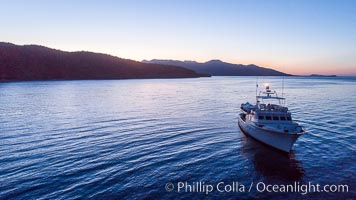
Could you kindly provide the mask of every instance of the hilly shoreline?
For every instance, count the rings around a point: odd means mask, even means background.
[[[211,60],[205,63],[201,63],[194,61],[189,61],[167,60],[163,60],[156,59],[152,60],[147,60],[141,61],[145,63],[157,64],[172,65],[179,66],[196,71],[197,73],[208,74],[215,76],[291,76],[291,74],[287,74],[276,70],[262,67],[252,64],[247,65],[239,64],[235,64],[224,62],[220,60]]]
[[[90,80],[113,79],[139,79],[162,78],[192,78],[216,76],[290,76],[290,74],[283,73],[275,70],[254,65],[231,64],[218,60],[213,60],[203,63],[192,61],[162,60],[145,60],[141,62],[121,58],[105,54],[85,51],[69,52],[50,48],[38,45],[17,45],[10,43],[0,42],[0,82],[9,81],[24,81],[47,80]]]
[[[68,52],[49,48],[37,45],[24,45],[22,46],[9,43],[0,42],[0,81],[21,81],[44,80],[85,80],[108,79],[122,79],[161,78],[196,78],[208,75],[199,74],[192,70],[177,66],[144,63],[127,59],[125,59],[105,54],[82,51],[76,52]]]

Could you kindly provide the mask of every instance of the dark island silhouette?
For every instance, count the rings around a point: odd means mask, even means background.
[[[155,60],[145,60],[142,62],[146,63],[163,64],[168,65],[172,65],[184,67],[196,71],[197,73],[208,74],[215,76],[289,76],[291,75],[271,69],[262,67],[252,64],[248,65],[236,64],[227,63],[219,60],[213,60],[203,63],[192,61],[165,60],[154,59]]]
[[[23,46],[0,42],[0,81],[17,81],[40,80],[73,80],[96,79],[120,79],[143,78],[194,78],[208,75],[201,75],[192,70],[177,66],[171,66],[156,64],[149,64],[121,58],[99,53],[87,52],[83,51],[77,52],[67,52],[36,45],[25,45]]]
[[[121,58],[105,54],[84,51],[72,52],[68,52],[37,45],[17,45],[9,43],[0,42],[0,81],[20,81],[43,80],[81,80],[102,79],[163,78],[191,78],[215,76],[277,76],[290,75],[275,70],[261,67],[252,64],[248,65],[226,63],[219,60],[213,60],[203,63],[192,61],[160,60],[145,60],[141,62]]]

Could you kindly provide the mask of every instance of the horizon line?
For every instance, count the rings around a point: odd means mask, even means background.
[[[247,66],[250,65],[254,65],[260,67],[274,70],[287,74],[295,76],[309,76],[313,75],[332,76],[334,75],[339,76],[356,76],[356,73],[345,74],[339,73],[334,74],[334,73],[330,74],[320,73],[314,73],[294,74],[278,70],[274,67],[273,68],[259,65],[257,64],[251,63],[245,64],[247,63],[242,63],[228,62],[218,58],[214,58],[202,61],[200,60],[182,59],[184,60],[169,58],[170,59],[153,58],[149,59],[145,58],[146,59],[141,59],[125,58],[111,53],[94,51],[90,50],[82,50],[84,49],[78,50],[65,50],[40,44],[28,43],[30,44],[18,44],[11,42],[0,41],[0,43],[5,43],[14,45],[19,46],[38,46],[47,48],[60,51],[69,52],[88,52],[92,53],[103,54],[115,57],[122,59],[130,60],[138,62],[150,61],[155,60],[175,61],[182,62],[187,62],[206,63],[212,61],[219,61],[225,63],[236,65],[243,65]]]

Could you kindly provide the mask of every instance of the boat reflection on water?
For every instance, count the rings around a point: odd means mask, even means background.
[[[242,138],[242,144],[241,151],[242,155],[248,159],[252,159],[255,170],[258,174],[262,175],[264,179],[277,179],[291,181],[297,181],[301,179],[304,174],[304,170],[301,162],[295,159],[294,152],[292,151],[289,153],[282,152],[261,143],[248,136],[244,135]]]

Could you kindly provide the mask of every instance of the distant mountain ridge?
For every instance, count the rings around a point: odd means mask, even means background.
[[[152,60],[143,60],[142,62],[146,63],[150,63],[168,65],[172,65],[184,67],[193,70],[197,72],[197,73],[208,74],[215,76],[287,76],[291,75],[272,69],[266,68],[251,64],[247,65],[227,63],[220,60],[211,60],[207,62],[203,63],[192,61],[165,60],[154,59]]]
[[[99,53],[87,52],[82,51],[76,52],[67,52],[36,45],[26,45],[22,46],[9,43],[0,42],[0,81],[33,80],[63,80],[98,79],[119,79],[142,78],[190,78],[201,77],[195,71],[177,66],[169,66],[165,65],[144,63]]]

